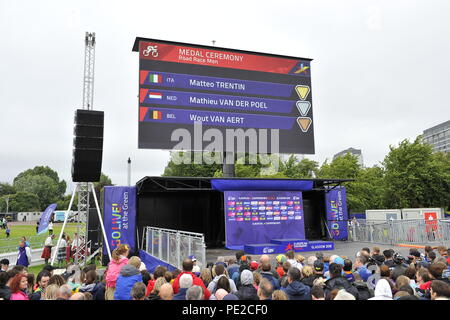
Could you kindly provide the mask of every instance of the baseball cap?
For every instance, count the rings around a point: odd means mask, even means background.
[[[323,271],[324,267],[324,263],[320,260],[316,260],[314,263],[314,269],[317,271]]]
[[[189,258],[190,259],[194,262],[197,260],[195,256],[194,255],[190,255]]]
[[[285,255],[281,254],[280,254],[276,257],[276,261],[279,263],[283,263],[287,261],[285,260],[287,260]]]
[[[259,265],[258,262],[254,261],[252,261],[250,265],[251,270],[257,270]]]

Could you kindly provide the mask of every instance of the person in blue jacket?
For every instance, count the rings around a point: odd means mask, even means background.
[[[280,289],[285,292],[288,296],[290,300],[311,300],[310,287],[301,283],[300,278],[301,280],[301,274],[299,268],[292,267],[288,272],[288,287]]]
[[[368,270],[365,264],[367,262],[365,257],[363,256],[357,256],[354,263],[354,268],[355,272],[359,274],[364,282],[366,282],[368,278],[372,275],[372,271]]]
[[[127,266],[126,264],[121,268],[119,277],[117,279],[116,286],[116,290],[114,294],[114,300],[132,300],[131,291],[133,287],[136,282],[142,282],[142,275],[139,270],[139,266],[141,265],[141,260],[138,256],[134,256],[129,259]]]
[[[260,273],[263,278],[268,280],[272,285],[274,289],[275,290],[276,290],[280,289],[280,285],[278,279],[275,278],[271,271],[271,267],[270,263],[266,262],[264,262],[261,267],[261,271]]]
[[[32,256],[31,252],[30,247],[26,246],[26,245],[25,241],[21,240],[19,243],[19,246],[17,260],[16,265],[21,265],[25,267],[27,267],[31,264]]]

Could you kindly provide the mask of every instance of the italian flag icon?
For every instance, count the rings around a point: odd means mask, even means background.
[[[149,76],[149,82],[154,83],[161,83],[162,81],[162,75],[158,74],[154,74],[150,73]]]

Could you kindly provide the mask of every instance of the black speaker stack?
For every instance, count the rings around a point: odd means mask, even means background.
[[[104,118],[104,112],[91,110],[77,109],[75,113],[74,139],[73,143],[72,176],[73,182],[98,182],[100,179],[101,173],[103,146]]]
[[[88,241],[91,241],[91,253],[95,251],[99,248],[101,240],[102,240],[101,235],[102,235],[98,216],[96,208],[90,208],[87,223],[87,235]]]

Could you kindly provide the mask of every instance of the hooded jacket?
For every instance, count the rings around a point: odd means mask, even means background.
[[[226,277],[223,273],[222,275],[216,276],[209,284],[207,288],[212,295],[215,293],[219,279],[222,277]],[[236,285],[232,279],[228,279],[229,281],[231,293],[236,293],[237,291]]]
[[[368,300],[368,299],[373,297],[374,295],[373,290],[368,287],[367,283],[360,281],[356,281],[351,284],[358,290],[358,300]]]
[[[300,281],[304,284],[312,288],[313,287],[313,283],[316,278],[315,279],[314,275],[313,275],[304,278]]]
[[[1,286],[0,289],[0,298],[3,298],[5,300],[10,300],[11,295],[11,291],[9,287],[5,285],[6,286]]]
[[[257,295],[257,291],[253,285],[253,275],[251,271],[247,270],[243,270],[240,275],[241,285],[236,295],[237,295],[240,300],[259,300],[258,296]]]
[[[105,283],[103,282],[98,282],[92,290],[93,300],[105,300]]]
[[[283,291],[288,295],[290,301],[291,300],[311,300],[310,287],[298,281],[293,281],[285,288],[280,289]]]
[[[261,271],[260,273],[262,277],[270,281],[271,282],[274,289],[274,290],[278,290],[280,288],[280,284],[278,280],[272,273],[273,272],[267,271]]]
[[[377,283],[375,289],[375,295],[374,297],[369,299],[370,300],[392,300],[392,291],[390,286],[387,280],[385,279],[380,279]]]
[[[118,262],[114,260],[110,261],[109,265],[108,263],[108,268],[105,280],[106,280],[106,287],[112,287],[112,288],[116,287],[116,281],[120,273],[121,268],[126,265],[127,265],[128,261],[128,258],[124,257],[122,257]]]
[[[324,291],[326,299],[327,298],[329,298],[332,290],[335,289],[344,289],[349,293],[353,295],[358,301],[359,297],[358,294],[358,290],[354,287],[352,286],[348,280],[341,276],[340,276],[329,279],[325,282],[325,286]]]
[[[132,300],[131,294],[131,290],[136,282],[142,282],[142,275],[138,269],[131,265],[124,265],[121,270],[119,276],[117,279],[116,286],[116,290],[114,294],[114,300]]]

